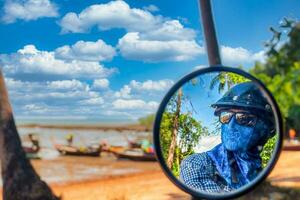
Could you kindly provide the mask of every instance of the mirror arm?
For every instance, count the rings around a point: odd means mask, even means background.
[[[218,43],[215,29],[210,0],[199,0],[200,11],[202,20],[204,34],[206,43],[206,47],[208,56],[209,64],[210,66],[215,65],[221,65],[221,58],[220,56]]]

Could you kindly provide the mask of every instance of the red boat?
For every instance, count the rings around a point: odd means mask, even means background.
[[[24,147],[23,148],[26,154],[26,157],[29,159],[41,159],[40,155],[38,154],[40,149],[40,148]]]
[[[300,151],[300,142],[298,141],[284,141],[283,146],[283,150],[290,151]]]
[[[33,154],[34,153],[38,153],[40,149],[38,148],[27,147],[23,147],[23,148],[25,152],[25,153],[29,153]]]

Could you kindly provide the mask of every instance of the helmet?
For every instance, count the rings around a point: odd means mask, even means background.
[[[220,99],[215,103],[211,105],[215,110],[215,115],[219,115],[219,113],[223,110],[234,108],[246,110],[252,112],[258,116],[267,124],[269,128],[269,132],[267,135],[266,139],[274,136],[275,132],[275,127],[274,116],[270,105],[258,86],[252,82],[244,82],[236,85],[226,92],[221,99]],[[262,140],[263,144],[267,141]]]
[[[260,112],[262,111],[272,115],[272,110],[270,105],[267,100],[263,95],[259,88],[255,83],[251,82],[245,82],[237,84],[233,87],[223,95],[224,96],[215,103],[211,105],[214,108],[216,108],[215,115],[218,115],[219,111],[223,109],[230,108],[241,108],[249,110],[255,112]]]

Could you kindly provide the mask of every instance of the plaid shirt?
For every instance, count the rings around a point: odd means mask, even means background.
[[[220,176],[217,170],[209,156],[205,153],[199,153],[191,155],[184,159],[181,164],[180,169],[180,179],[188,186],[194,189],[206,192],[228,192],[232,190],[226,183],[224,179]]]

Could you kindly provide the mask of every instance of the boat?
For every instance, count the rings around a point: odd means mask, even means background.
[[[41,148],[35,148],[24,146],[23,147],[23,148],[26,154],[28,153],[33,154],[34,153],[38,153],[40,149]]]
[[[128,140],[128,144],[130,148],[141,148],[141,144],[140,143],[136,141],[132,141]]]
[[[135,161],[156,161],[156,158],[154,153],[146,153],[141,149],[137,148],[135,149],[127,149],[123,151],[112,151],[113,154],[119,159],[127,159]]]
[[[288,151],[300,151],[300,142],[297,140],[293,141],[284,141],[283,146],[283,150]]]
[[[23,143],[23,150],[25,151],[27,159],[41,159],[40,154],[39,156],[40,147],[39,140],[36,134],[34,133],[30,133],[25,136],[27,137]]]
[[[41,155],[40,157],[39,152],[40,148],[24,147],[23,148],[26,154],[26,157],[29,159],[41,159]]]
[[[99,157],[101,153],[101,146],[95,147],[91,146],[87,147],[78,147],[67,145],[56,144],[55,147],[55,148],[61,155],[78,156],[84,156]]]
[[[111,153],[116,152],[120,152],[126,149],[126,147],[122,146],[116,146],[110,145],[108,146],[107,144],[106,146],[102,146],[102,152],[106,152]]]

